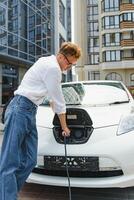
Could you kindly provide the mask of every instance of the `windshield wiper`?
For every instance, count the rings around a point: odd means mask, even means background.
[[[77,104],[71,103],[73,104],[70,103],[65,105],[69,106],[67,105],[71,106],[69,105],[75,105],[73,106],[77,105],[81,105],[81,103],[75,103]]]
[[[129,100],[125,100],[127,101],[116,101],[108,104],[111,105],[116,104],[129,103]]]

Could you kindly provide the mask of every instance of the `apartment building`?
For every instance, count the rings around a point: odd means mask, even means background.
[[[84,17],[86,12],[85,22],[86,20],[85,32],[82,37],[85,38],[86,36],[87,49],[87,53],[84,65],[79,64],[76,68],[76,72],[79,80],[85,79],[86,80],[95,80],[99,79],[112,80],[120,80],[124,82],[128,87],[134,86],[134,0],[87,0],[82,2],[85,9],[83,15]],[[74,10],[74,11],[76,17],[78,12],[74,5]],[[75,26],[79,26],[80,31],[83,25],[80,27],[75,21]],[[76,40],[80,42],[85,42],[85,39]],[[75,5],[78,1],[74,0]],[[80,74],[83,73],[83,75]]]
[[[68,36],[67,31],[68,28],[67,23],[67,7],[70,7],[70,0],[68,0],[68,5],[66,0],[55,0],[57,1],[49,0],[0,0],[0,105],[5,104],[12,92],[17,87],[26,71],[38,58],[42,56],[46,56],[57,53],[61,42],[68,40]]]

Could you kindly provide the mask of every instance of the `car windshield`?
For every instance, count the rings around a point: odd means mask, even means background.
[[[62,84],[62,89],[66,104],[67,105],[85,105],[94,106],[108,104],[110,105],[113,104],[125,103],[129,101],[128,95],[122,84],[118,83],[108,82],[97,82],[91,83],[93,82],[89,83],[78,83]],[[48,100],[46,97],[43,104],[48,104]]]

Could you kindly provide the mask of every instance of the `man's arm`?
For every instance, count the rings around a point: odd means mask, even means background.
[[[66,114],[64,113],[62,114],[58,114],[58,115],[62,129],[63,130],[62,133],[63,136],[70,136],[70,131],[68,127],[67,128],[66,118]]]
[[[70,136],[70,131],[68,127],[67,128],[66,118],[66,114],[64,113],[62,114],[58,114],[58,115],[62,129],[63,130],[62,133],[63,136]],[[49,103],[53,111],[54,111],[54,105],[52,101],[49,102]]]

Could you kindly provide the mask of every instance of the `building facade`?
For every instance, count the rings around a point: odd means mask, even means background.
[[[111,80],[120,80],[124,82],[128,87],[134,86],[134,0],[87,0],[82,2],[85,6],[86,18],[86,26],[85,30],[87,30],[86,34],[81,37],[86,37],[87,49],[87,54],[84,65],[81,68],[81,64],[75,68],[78,74],[79,80],[85,79],[86,80],[96,80],[100,79]],[[81,71],[84,74],[81,77]],[[77,11],[74,6],[75,13]],[[85,40],[83,38],[82,44]],[[72,0],[76,3],[76,0]],[[80,30],[83,27],[79,27]],[[78,25],[75,23],[76,27]],[[82,14],[85,16],[85,13]]]
[[[5,104],[11,94],[17,87],[26,71],[39,57],[43,56],[47,56],[52,54],[56,54],[60,46],[61,42],[68,40],[67,35],[67,5],[70,6],[70,4],[65,0],[60,0],[56,1],[50,0],[0,0],[0,105]]]

